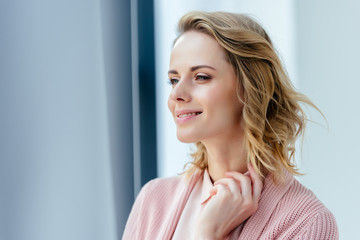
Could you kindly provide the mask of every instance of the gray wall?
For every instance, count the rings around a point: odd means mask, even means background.
[[[130,35],[121,38],[121,33],[113,30],[125,26],[122,30],[129,32],[129,1],[121,1],[120,5],[112,1],[101,1],[91,0],[54,1],[38,0],[0,1],[0,188],[0,239],[13,240],[42,240],[119,239],[134,197],[132,181],[132,135]],[[124,12],[113,13],[117,9]]]

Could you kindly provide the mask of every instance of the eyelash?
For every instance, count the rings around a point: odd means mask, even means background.
[[[212,78],[210,76],[202,75],[197,75],[195,78],[195,80],[199,80],[199,78],[202,78],[200,80],[208,80]]]
[[[169,79],[168,82],[170,85],[175,85],[176,84],[175,81],[177,81],[178,83],[179,79],[172,78],[174,79]]]
[[[203,81],[211,79],[211,77],[209,76],[201,75],[197,75],[196,77],[195,75],[195,80],[198,80]],[[170,85],[176,85],[174,84],[178,83],[179,79],[173,78],[171,79],[169,79],[168,82]]]

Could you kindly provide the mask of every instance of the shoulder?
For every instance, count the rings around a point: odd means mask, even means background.
[[[137,197],[134,206],[138,202],[142,206],[141,211],[147,211],[145,212],[153,211],[160,212],[164,209],[171,206],[175,202],[179,201],[184,191],[186,191],[189,186],[188,182],[182,174],[178,176],[169,177],[161,178],[157,178],[150,181],[143,186],[140,192]],[[151,208],[147,207],[151,205]]]
[[[142,197],[150,198],[154,196],[159,196],[167,195],[186,186],[186,181],[184,177],[182,176],[173,176],[175,177],[157,178],[152,180],[145,184],[142,188],[138,196],[138,198],[144,198]]]
[[[164,222],[175,207],[177,202],[179,201],[179,197],[186,187],[186,183],[183,176],[174,176],[176,177],[162,178],[157,178],[150,181],[143,186],[134,203],[132,209],[128,218],[123,237],[123,239],[143,239],[156,232],[164,225]]]
[[[299,216],[303,216],[303,218],[315,216],[319,214],[327,214],[332,215],[331,213],[325,206],[316,196],[313,192],[304,186],[294,178],[291,185],[286,193],[280,201],[278,207],[279,211],[285,211],[289,212],[294,215]]]
[[[325,208],[325,209],[320,210],[315,213],[311,215],[303,222],[303,226],[299,230],[297,234],[293,234],[294,238],[301,239],[319,239],[334,240],[339,239],[338,230],[335,218],[329,210]]]
[[[312,191],[308,189],[295,179],[293,179],[292,183],[287,191],[278,203],[273,213],[269,222],[269,225],[274,225],[269,229],[275,229],[272,227],[276,226],[277,232],[276,234],[282,238],[291,239],[338,239],[338,231],[336,221],[333,215],[315,195]]]

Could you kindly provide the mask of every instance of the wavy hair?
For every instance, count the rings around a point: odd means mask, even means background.
[[[301,175],[295,163],[295,143],[297,138],[303,135],[306,122],[306,115],[299,103],[305,103],[320,111],[306,96],[296,91],[283,67],[279,58],[267,33],[256,21],[247,15],[224,12],[203,12],[196,11],[188,13],[181,18],[178,24],[178,37],[175,41],[184,33],[188,31],[198,31],[206,34],[215,39],[224,49],[237,77],[237,97],[243,104],[244,136],[246,145],[247,161],[251,163],[258,174],[263,178],[270,172],[275,182],[284,180],[285,169],[294,175]],[[190,155],[194,158],[190,166],[185,172],[190,177],[197,170],[204,170],[207,166],[207,152],[205,147],[201,142],[197,142],[195,151]]]

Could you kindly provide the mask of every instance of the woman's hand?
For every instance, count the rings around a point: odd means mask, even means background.
[[[263,185],[261,179],[256,173],[251,164],[248,164],[248,169],[249,171],[244,174],[237,172],[227,172],[226,175],[229,178],[224,178],[219,180],[214,183],[214,187],[210,193],[212,196],[206,203],[199,216],[198,223],[196,228],[195,239],[226,239],[231,231],[241,224],[257,210],[259,200]]]

